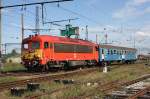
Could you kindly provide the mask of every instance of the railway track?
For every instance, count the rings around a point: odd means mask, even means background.
[[[146,75],[146,76],[139,78],[138,79],[123,83],[117,86],[123,87],[121,89],[116,91],[112,91],[112,92],[106,95],[105,99],[113,99],[111,98],[116,99],[150,99],[150,95],[147,95],[150,93],[148,93],[150,90],[150,75]],[[147,79],[149,79],[149,81],[147,82],[144,81]]]
[[[81,75],[86,74],[97,70],[99,68],[89,68],[91,69],[77,70],[68,72],[56,74],[48,75],[41,76],[33,78],[22,80],[10,82],[4,83],[0,83],[0,90],[1,88],[0,92],[4,90],[9,89],[13,87],[26,85],[28,83],[36,82],[51,81],[55,79],[59,79],[67,77],[70,77],[74,75],[79,75],[83,74]]]
[[[14,77],[27,76],[35,76],[40,75],[49,74],[45,72],[46,73],[33,73],[25,72],[21,72],[15,73],[9,72],[7,73],[2,73],[1,72],[0,77],[9,77],[13,76]]]
[[[130,85],[144,80],[150,78],[150,75],[145,75],[145,76],[138,78],[134,80],[129,81],[125,81],[120,79],[113,81],[100,85],[97,87],[96,86],[96,90],[97,90],[104,93],[105,94],[106,94],[116,89],[118,89],[122,87],[129,86]],[[86,95],[86,93],[83,93],[79,96],[75,97],[71,97],[68,99],[92,99],[94,98],[90,98],[94,96],[94,94],[91,90],[90,94]],[[134,93],[131,97],[128,98],[131,99],[138,99],[133,97],[137,97],[139,95],[146,93],[147,90],[148,92],[149,87],[144,89],[143,90],[139,90],[139,93],[138,91],[135,95]],[[114,98],[110,97],[112,98],[104,98],[107,99],[124,99],[122,98],[116,98],[112,97]]]

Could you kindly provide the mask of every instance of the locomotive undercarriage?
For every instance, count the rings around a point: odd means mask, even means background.
[[[69,70],[81,67],[81,68],[88,67],[96,66],[97,64],[96,60],[85,60],[81,61],[50,61],[46,63],[48,64],[42,65],[38,63],[40,62],[36,61],[31,62],[33,63],[28,63],[24,64],[25,66],[28,70],[29,71],[46,71],[51,70],[49,71],[56,70]]]
[[[98,63],[94,60],[87,60],[79,61],[75,61],[71,60],[73,61],[51,61],[47,63],[47,65],[49,68],[50,69],[57,68],[67,70],[80,67],[84,67],[96,65]]]

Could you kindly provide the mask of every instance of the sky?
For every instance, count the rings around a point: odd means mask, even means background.
[[[45,22],[72,18],[80,18],[71,22],[72,26],[79,26],[80,30],[80,38],[85,39],[85,28],[88,24],[89,40],[95,42],[96,38],[96,33],[98,36],[98,42],[103,43],[105,43],[105,36],[107,33],[108,37],[108,43],[113,44],[111,45],[116,45],[128,47],[134,47],[134,44],[137,49],[138,49],[139,53],[143,53],[145,54],[150,52],[150,0],[76,0],[67,2],[61,3],[59,3],[59,7],[57,3],[53,4],[45,4],[44,7],[44,20]],[[2,12],[2,43],[20,43],[21,41],[21,15],[23,12],[24,16],[25,28],[35,28],[35,7],[37,6],[25,6],[27,7],[22,7],[3,9]],[[47,31],[41,31],[40,34],[53,35],[55,35],[60,36],[60,32],[59,29],[63,29],[65,27],[61,27],[48,24],[43,25],[42,22],[41,7],[39,4],[40,12],[40,28],[48,28],[53,29],[55,30]],[[53,1],[51,0],[2,0],[2,2],[3,6],[10,5],[27,3],[36,2],[49,1]],[[25,31],[25,37],[30,36],[28,35],[35,34],[31,31]],[[62,22],[61,23],[57,23],[64,26],[70,22]]]

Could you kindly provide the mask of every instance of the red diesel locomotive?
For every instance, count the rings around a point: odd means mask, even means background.
[[[30,36],[22,41],[22,62],[25,67],[29,70],[34,70],[38,69],[43,70],[47,70],[56,67],[67,69],[73,66],[79,66],[92,65],[97,64],[98,60],[98,45],[93,43],[89,41],[77,39],[68,38],[64,37],[51,36],[47,35],[37,35],[37,34],[33,36]]]

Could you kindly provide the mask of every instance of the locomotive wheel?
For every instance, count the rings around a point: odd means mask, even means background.
[[[41,71],[42,69],[42,72],[48,71],[49,70],[48,65],[44,65],[40,67],[42,67]]]
[[[30,72],[34,71],[33,70],[33,68],[31,67],[27,67],[27,71]]]

